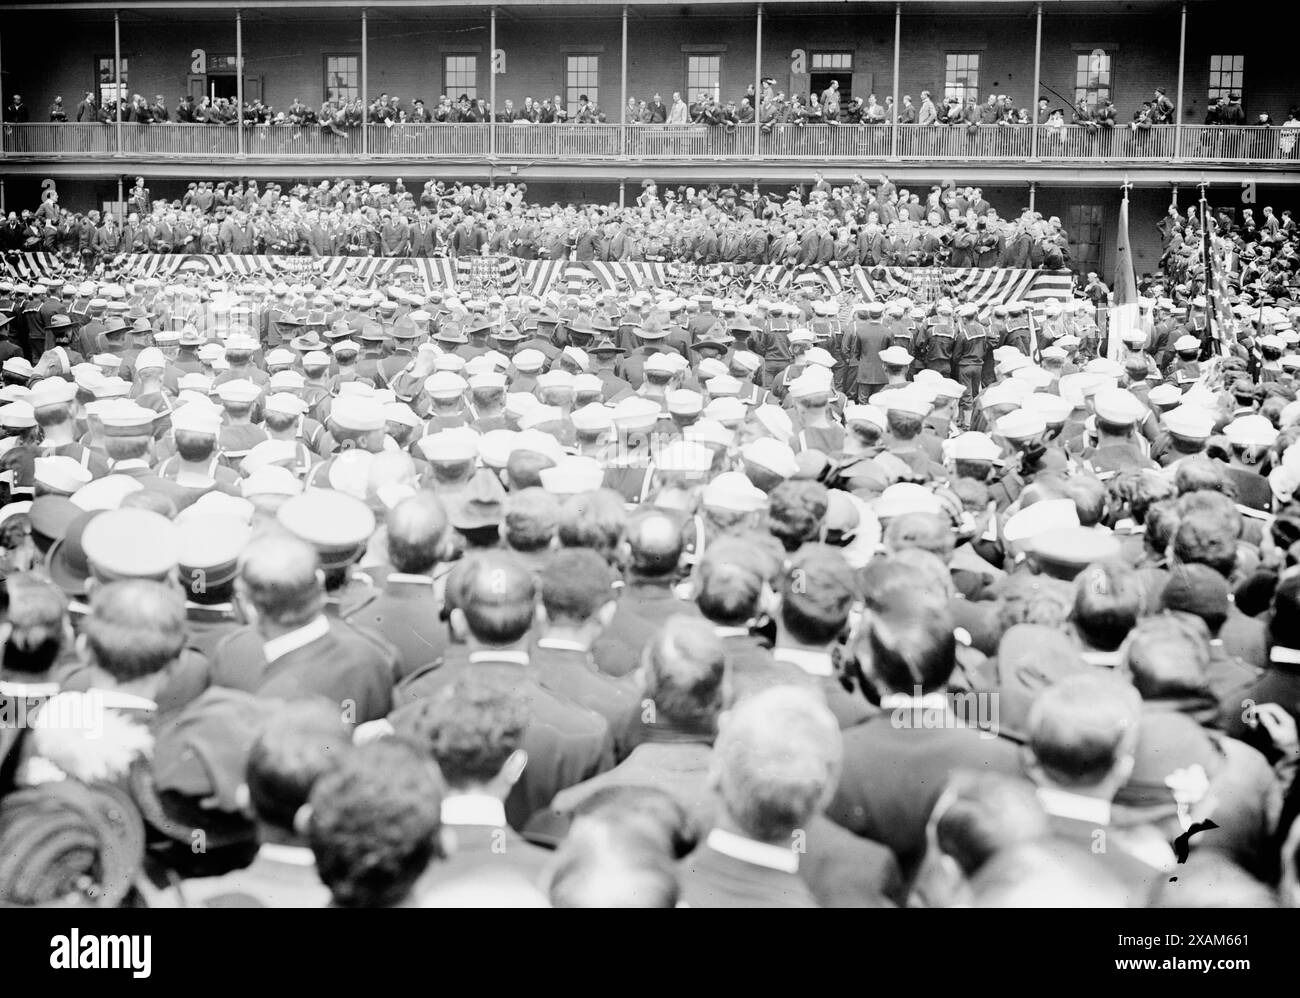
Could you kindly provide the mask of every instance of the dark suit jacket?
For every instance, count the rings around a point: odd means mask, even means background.
[[[422,879],[421,886],[439,887],[462,878],[473,878],[506,869],[518,874],[528,882],[540,888],[543,871],[553,853],[527,841],[510,827],[500,828],[489,825],[449,825],[443,827],[454,835],[454,846],[450,856],[435,862]]]
[[[704,844],[680,863],[681,900],[693,908],[815,908],[819,905],[799,875],[772,869],[733,858],[717,851]]]
[[[447,627],[439,617],[439,605],[435,600],[432,582],[423,585],[415,581],[388,578],[384,580],[382,592],[355,609],[343,612],[348,622],[365,626],[384,636],[397,649],[399,676],[404,677],[443,657],[448,641]]]
[[[430,695],[461,678],[474,675],[505,683],[521,695],[531,711],[531,720],[525,732],[522,746],[529,758],[522,778],[515,784],[504,805],[511,828],[523,829],[532,814],[546,807],[558,792],[611,768],[614,762],[613,744],[608,725],[600,715],[544,688],[531,668],[508,662],[469,661],[462,646],[453,646],[445,665],[427,667],[406,678],[395,691],[395,708]]]
[[[624,588],[614,618],[593,649],[595,660],[601,671],[617,677],[630,673],[639,666],[641,653],[647,642],[671,616],[678,614],[699,618],[700,614],[695,604],[678,599],[668,580],[643,580],[632,577]]]
[[[893,726],[893,711],[886,709],[864,723],[844,732],[844,764],[838,789],[826,812],[832,819],[854,833],[886,845],[895,853],[909,879],[925,853],[925,826],[935,802],[954,770],[963,769],[1019,775],[1021,767],[1017,748],[1008,741],[984,738],[977,730],[965,728],[902,728]]]
[[[299,699],[321,696],[339,704],[354,703],[356,723],[383,718],[389,713],[396,670],[396,661],[392,651],[344,622],[331,619],[325,636],[283,656],[268,665],[263,654],[263,639],[254,626],[243,627],[223,639],[216,647],[212,684],[246,690],[272,698]]]
[[[549,647],[536,643],[529,653],[539,682],[546,689],[593,711],[606,719],[616,746],[626,745],[629,726],[637,715],[640,696],[630,677],[619,680],[598,671],[590,653]]]

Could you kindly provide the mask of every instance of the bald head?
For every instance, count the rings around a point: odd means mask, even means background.
[[[757,693],[744,700],[723,718],[715,748],[712,779],[728,815],[744,834],[759,841],[779,845],[790,845],[790,836],[824,805],[827,794],[837,783],[842,757],[842,741],[836,720],[816,691],[795,687],[777,687]]]
[[[627,538],[631,551],[631,566],[633,571],[642,576],[659,577],[668,575],[678,566],[683,550],[683,540],[680,522],[672,515],[658,509],[650,509],[636,515],[628,523]]]
[[[276,529],[259,537],[246,548],[242,557],[237,589],[256,609],[260,618],[286,626],[297,626],[310,620],[320,606],[321,590],[316,550],[310,545],[286,532]]]
[[[388,550],[391,564],[397,572],[412,574],[427,574],[435,567],[448,527],[447,514],[440,500],[432,492],[422,491],[398,504],[390,510],[386,521]]]

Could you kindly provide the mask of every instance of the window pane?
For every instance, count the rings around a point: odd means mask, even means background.
[[[979,101],[979,53],[948,53],[945,62],[945,85],[944,94],[945,98],[954,97],[964,104],[969,99]]]
[[[477,99],[476,81],[477,75],[477,57],[473,55],[444,56],[444,93],[455,102],[462,94],[473,100]]]
[[[1102,255],[1102,209],[1100,205],[1070,205],[1067,209],[1067,229],[1070,234],[1070,243],[1077,273],[1085,274],[1090,271],[1100,271]]]
[[[332,101],[347,101],[359,98],[359,56],[327,56],[325,60],[326,64],[326,87],[325,99]]]
[[[1208,94],[1209,100],[1214,101],[1221,97],[1225,98],[1234,93],[1242,95],[1244,80],[1244,55],[1216,55],[1210,57],[1210,68]]]
[[[598,56],[592,55],[566,56],[565,106],[571,117],[576,114],[581,103],[580,98],[584,96],[594,105],[599,105],[598,84]]]
[[[98,57],[98,78],[99,92],[98,96],[101,106],[114,100],[115,82],[115,73],[114,58],[110,56]],[[129,77],[128,58],[121,58],[121,95],[126,95],[129,84]]]
[[[721,55],[708,55],[702,56],[690,55],[687,62],[687,77],[686,92],[688,101],[703,93],[709,94],[716,100],[720,99],[720,75]]]
[[[814,52],[812,58],[812,64],[811,68],[813,72],[840,71],[852,71],[852,53],[844,52]]]
[[[1082,100],[1091,108],[1102,98],[1110,98],[1112,82],[1111,77],[1111,54],[1100,50],[1091,53],[1078,55],[1076,66],[1075,102]]]

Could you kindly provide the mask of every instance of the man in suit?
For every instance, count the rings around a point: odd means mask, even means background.
[[[620,678],[635,669],[647,641],[669,617],[676,615],[699,617],[698,607],[678,598],[674,588],[684,547],[680,522],[672,513],[652,508],[639,510],[627,526],[627,542],[630,547],[630,560],[626,584],[618,603],[618,608],[606,631],[594,645],[593,654],[601,672]]]
[[[567,698],[601,715],[608,723],[616,744],[622,744],[640,703],[639,692],[628,679],[618,680],[599,671],[591,653],[592,645],[616,613],[617,605],[605,558],[589,548],[572,548],[553,552],[539,574],[540,600],[538,611],[538,636],[530,653],[542,685],[554,693]]]
[[[1065,847],[1081,847],[1100,857],[1124,885],[1128,907],[1145,907],[1152,886],[1175,859],[1164,837],[1145,825],[1116,828],[1111,823],[1112,800],[1133,774],[1143,703],[1136,689],[1116,675],[1088,673],[1068,676],[1038,694],[1028,719],[1029,747],[1033,755],[1027,771],[1038,787],[1038,799],[1047,812],[1052,839]]]
[[[817,907],[817,901],[799,874],[802,830],[817,811],[832,788],[841,750],[836,721],[811,690],[777,687],[754,695],[724,716],[707,780],[718,799],[713,825],[702,844],[680,864],[683,899],[690,907]]]
[[[845,335],[846,342],[843,349],[845,356],[857,361],[857,401],[864,403],[887,383],[888,378],[880,357],[880,352],[888,347],[890,339],[890,331],[883,320],[885,305],[879,302],[872,302],[864,306],[865,318],[862,313],[855,315]]]
[[[397,663],[389,647],[340,620],[324,614],[324,594],[316,550],[305,542],[290,535],[269,535],[259,539],[246,553],[236,585],[237,601],[253,610],[256,623],[235,631],[216,646],[212,682],[283,699],[300,699],[322,696],[339,705],[359,723],[382,718],[389,712]]]
[[[508,553],[486,552],[472,554],[448,579],[447,594],[452,635],[462,643],[450,647],[445,665],[427,667],[407,678],[397,690],[398,707],[422,699],[465,676],[477,676],[515,686],[532,712],[521,744],[530,762],[505,801],[510,827],[522,830],[530,815],[546,806],[560,790],[592,777],[613,765],[613,747],[608,725],[598,714],[541,686],[529,654],[535,611],[535,585],[532,573]]]
[[[386,522],[388,561],[392,571],[374,580],[382,592],[346,615],[346,620],[379,633],[397,649],[399,676],[405,676],[442,659],[448,642],[446,624],[440,619],[435,588],[434,571],[444,551],[448,526],[446,512],[438,498],[430,492],[421,492],[400,502],[389,511]]]
[[[500,679],[465,673],[431,695],[399,708],[391,718],[395,731],[431,753],[447,786],[440,809],[448,856],[428,872],[427,888],[510,870],[538,886],[550,852],[526,841],[507,824],[505,802],[531,762],[524,746],[530,716],[525,694]]]
[[[836,793],[827,810],[831,818],[853,832],[890,847],[910,879],[924,853],[926,821],[951,771],[957,768],[1019,775],[1021,763],[1014,745],[962,724],[954,715],[946,690],[956,664],[953,622],[944,597],[925,589],[918,583],[891,586],[888,591],[866,593],[871,613],[861,640],[865,646],[858,659],[868,661],[863,681],[871,683],[879,695],[881,712],[844,734],[844,767]]]
[[[633,735],[638,744],[615,768],[558,794],[548,810],[533,817],[527,836],[546,845],[560,842],[574,817],[585,813],[592,803],[621,788],[644,788],[669,794],[685,812],[692,841],[714,826],[717,801],[709,782],[713,742],[719,722],[725,686],[737,698],[780,682],[780,677],[726,677],[726,645],[705,620],[676,619],[662,629],[648,645],[638,675],[646,705]],[[799,875],[818,903],[828,907],[885,907],[902,902],[903,890],[897,864],[885,848],[852,835],[815,810],[803,827]]]

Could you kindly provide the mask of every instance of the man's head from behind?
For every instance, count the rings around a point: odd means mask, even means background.
[[[258,822],[284,836],[292,837],[304,833],[307,812],[302,811],[318,778],[335,767],[351,747],[351,732],[342,719],[338,708],[323,698],[289,702],[281,707],[266,725],[250,752],[246,773],[250,805]]]
[[[91,602],[90,611],[82,626],[82,643],[95,667],[118,685],[153,680],[160,682],[162,672],[177,659],[185,645],[185,612],[182,598],[176,587],[145,580],[124,580],[98,587]]]
[[[1110,801],[1132,772],[1142,703],[1137,690],[1117,676],[1089,673],[1067,677],[1041,691],[1031,708],[1028,723],[1030,759],[1028,766],[1031,777],[1041,785]]]
[[[535,599],[535,587],[532,575],[515,557],[505,553],[484,552],[475,555],[459,568],[454,578],[450,622],[455,633],[481,645],[501,647],[515,644],[526,636],[533,622]]]
[[[322,776],[313,787],[308,835],[320,877],[340,907],[392,907],[405,902],[428,865],[443,854],[440,813],[442,788],[437,769],[415,747],[399,739],[385,738],[354,748],[333,771]]]
[[[722,690],[725,667],[725,647],[709,622],[681,615],[671,617],[647,644],[643,652],[640,669],[641,683],[645,696],[654,704],[652,724],[701,733],[713,733],[722,704]]]
[[[816,692],[797,687],[778,687],[753,694],[722,717],[710,770],[710,783],[717,792],[728,823],[741,835],[768,844],[790,847],[793,835],[825,805],[837,782],[842,758],[842,743],[837,722]]]
[[[408,574],[428,574],[438,562],[446,539],[448,524],[447,515],[440,500],[430,492],[424,491],[401,501],[389,511],[387,519],[387,541],[390,563],[397,572]]]
[[[668,512],[652,508],[635,513],[627,524],[627,541],[630,553],[630,570],[639,576],[651,578],[663,578],[671,576],[679,566],[684,546],[680,519]]]
[[[855,582],[852,570],[842,555],[833,549],[818,546],[802,550],[790,560],[780,580],[780,606],[778,621],[783,633],[799,644],[819,646],[828,645],[839,637],[848,623],[855,596]]]

